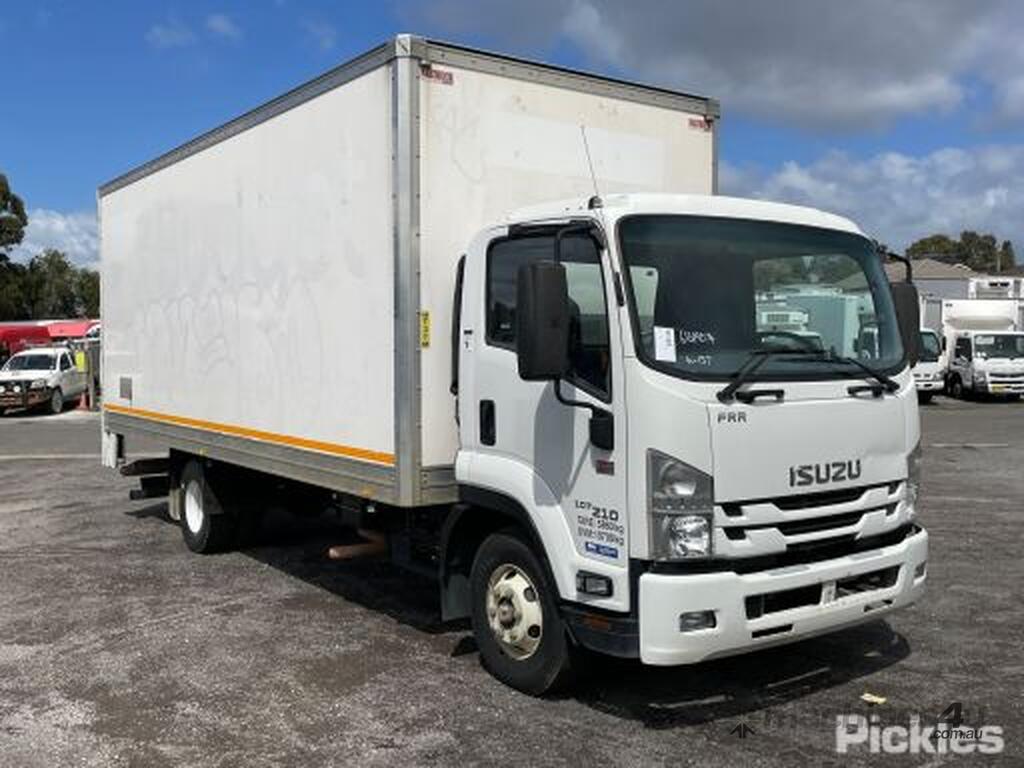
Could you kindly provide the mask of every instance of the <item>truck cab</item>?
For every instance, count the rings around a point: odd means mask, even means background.
[[[478,235],[468,250],[459,287],[461,303],[455,326],[460,443],[455,470],[463,501],[483,508],[523,510],[572,635],[585,645],[659,665],[691,663],[794,640],[876,618],[916,600],[925,587],[928,534],[917,524],[920,442],[916,390],[910,370],[917,348],[916,292],[898,304],[867,238],[850,221],[806,208],[711,196],[630,194],[529,209]],[[528,658],[538,651],[545,630],[536,623],[520,627],[537,586],[516,568],[495,562],[473,594],[481,609],[480,634],[487,635],[487,622],[507,659]],[[766,326],[756,298],[808,282],[862,307],[858,324],[875,329],[877,352],[870,365],[847,355],[860,334],[856,324],[818,320],[812,309],[799,333]]]
[[[1024,333],[1007,331],[962,331],[954,334],[946,385],[951,395],[960,398],[973,394],[990,394],[1017,399],[1024,391]]]
[[[923,403],[930,402],[935,393],[943,391],[945,385],[946,370],[943,363],[942,344],[940,337],[934,330],[922,328],[919,335],[920,343],[919,359],[913,370],[913,374],[919,401]]]

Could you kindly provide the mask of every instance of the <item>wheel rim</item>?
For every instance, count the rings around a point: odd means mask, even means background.
[[[494,570],[489,580],[486,598],[486,609],[489,626],[502,651],[514,660],[525,660],[535,653],[541,642],[543,630],[543,614],[538,592],[530,578],[517,565],[503,564]]]
[[[185,490],[185,520],[189,530],[193,533],[198,533],[202,526],[204,513],[202,507],[201,489],[199,483],[193,480],[187,486]]]

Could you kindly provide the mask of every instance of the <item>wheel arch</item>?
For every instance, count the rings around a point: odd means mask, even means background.
[[[520,531],[536,554],[544,568],[546,577],[555,590],[557,601],[558,586],[541,536],[529,514],[517,500],[500,492],[464,484],[459,487],[460,503],[455,506],[446,518],[440,532],[440,582],[442,619],[446,621],[470,617],[470,598],[469,575],[477,549],[487,536],[510,527]]]

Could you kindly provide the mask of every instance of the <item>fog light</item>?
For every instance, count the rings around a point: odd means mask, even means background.
[[[923,561],[916,566],[914,574],[914,579],[919,579],[925,576],[926,570],[926,561]]]
[[[612,582],[608,577],[584,571],[579,571],[576,576],[576,587],[578,592],[585,594],[606,597],[612,596],[613,592]]]
[[[680,632],[689,632],[706,629],[714,628],[716,625],[715,611],[707,611],[689,612],[680,614],[679,621],[679,626]]]

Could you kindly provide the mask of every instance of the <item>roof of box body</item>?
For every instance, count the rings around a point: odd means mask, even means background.
[[[332,90],[397,58],[410,57],[419,60],[422,65],[447,65],[600,95],[702,114],[711,119],[719,118],[720,108],[716,100],[684,92],[653,86],[465,47],[403,33],[256,108],[183,144],[176,148],[117,177],[99,187],[99,196],[104,196]]]
[[[829,229],[863,235],[860,229],[849,219],[808,207],[752,199],[712,195],[643,193],[605,195],[601,199],[602,208],[615,218],[637,213],[689,215],[780,222]],[[509,216],[508,223],[520,223],[562,219],[582,216],[598,216],[597,209],[590,209],[590,198],[557,201],[519,209]]]

